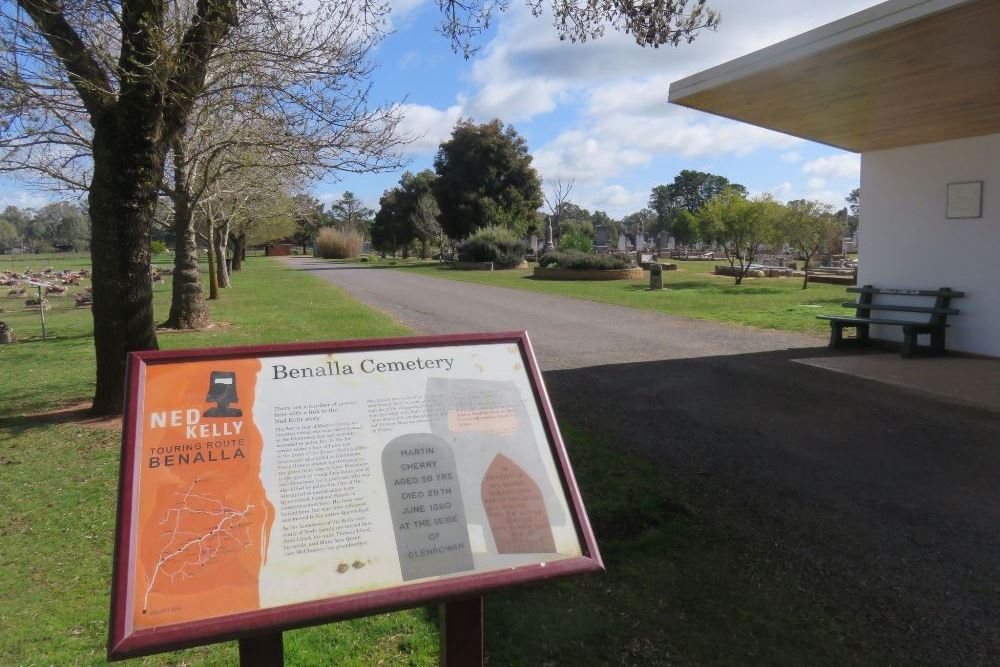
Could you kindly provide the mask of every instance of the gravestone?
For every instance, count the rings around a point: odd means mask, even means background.
[[[540,245],[540,240],[536,234],[532,234],[529,240],[529,246],[532,252],[537,253],[539,249]]]
[[[426,433],[412,433],[395,438],[386,445],[382,453],[382,466],[403,581],[470,570],[474,567],[458,473],[451,446],[439,436]]]
[[[607,248],[609,239],[608,236],[608,232],[607,228],[603,226],[599,226],[596,231],[595,247],[600,248]]]
[[[658,236],[658,249],[661,251],[669,250],[671,246],[669,245],[670,237],[667,231],[661,231]]]
[[[649,290],[663,290],[662,268],[660,264],[654,262],[649,264],[650,278],[650,283]]]
[[[619,235],[618,243],[617,247],[619,252],[628,252],[628,242],[627,237],[623,234]]]

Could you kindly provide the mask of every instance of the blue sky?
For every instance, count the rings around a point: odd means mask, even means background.
[[[721,174],[757,193],[769,192],[783,200],[804,197],[842,206],[844,196],[860,182],[857,155],[667,104],[667,92],[670,82],[878,3],[871,0],[841,0],[835,3],[810,0],[709,0],[724,16],[718,32],[702,34],[692,45],[646,50],[610,30],[602,39],[582,45],[559,41],[548,16],[535,18],[516,0],[481,41],[482,49],[469,61],[450,51],[447,41],[434,30],[440,16],[437,3],[426,0],[393,0],[391,18],[395,31],[378,47],[373,102],[404,103],[404,129],[419,138],[407,147],[408,170],[431,167],[435,150],[460,116],[485,121],[495,117],[512,124],[527,140],[542,179],[575,179],[574,202],[618,217],[643,207],[653,186],[669,182],[680,169],[697,169]],[[329,203],[345,190],[351,190],[374,207],[383,190],[397,182],[401,172],[342,176],[313,185],[312,194]],[[48,196],[13,179],[0,180],[0,203],[39,206]]]

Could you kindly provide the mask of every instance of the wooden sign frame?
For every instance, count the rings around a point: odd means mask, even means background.
[[[473,596],[503,587],[604,570],[603,563],[527,333],[526,331],[377,339],[131,353],[128,359],[126,409],[124,416],[109,630],[108,659],[117,660],[223,641],[255,637],[291,629]],[[504,343],[517,345],[565,498],[581,551],[581,555],[497,570],[457,575],[311,601],[221,616],[193,622],[129,631],[129,600],[136,561],[133,534],[136,529],[138,496],[137,455],[141,443],[143,383],[147,369],[157,365],[196,361],[229,360],[324,353],[402,350]]]

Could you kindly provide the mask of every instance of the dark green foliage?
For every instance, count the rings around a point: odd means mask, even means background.
[[[415,241],[420,241],[424,249],[429,242],[439,240],[440,228],[437,223],[438,210],[432,201],[432,190],[436,176],[432,170],[424,170],[416,174],[407,171],[400,177],[399,185],[386,191],[380,199],[380,205],[370,231],[373,247],[383,252],[391,252],[394,256],[398,249],[405,249]]]
[[[72,252],[86,250],[89,246],[90,234],[88,212],[83,206],[69,201],[62,201],[48,204],[37,210],[7,206],[0,214],[0,254],[6,253],[9,248],[23,248],[33,252],[68,251]]]
[[[540,258],[539,265],[544,268],[555,268],[577,270],[604,270],[628,268],[631,264],[628,260],[617,256],[604,254],[590,254],[574,250],[548,252]]]
[[[476,229],[486,226],[497,220],[496,208],[512,213],[513,219],[531,219],[542,202],[541,183],[535,170],[525,140],[510,126],[505,128],[499,119],[478,126],[470,120],[461,120],[454,129],[451,138],[441,144],[433,165],[439,177],[434,185],[434,191],[440,210],[440,225],[449,237],[457,239],[465,238]]]
[[[527,243],[517,237],[510,231],[503,227],[497,226],[480,228],[469,238],[459,244],[458,249],[458,256],[461,261],[472,262],[493,262],[496,268],[514,267],[523,260],[528,249]]]

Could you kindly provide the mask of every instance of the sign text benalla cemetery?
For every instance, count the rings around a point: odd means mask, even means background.
[[[259,634],[478,593],[506,585],[602,569],[600,558],[526,334],[510,333],[133,354],[130,362],[128,407],[124,427],[109,653],[115,659]]]

